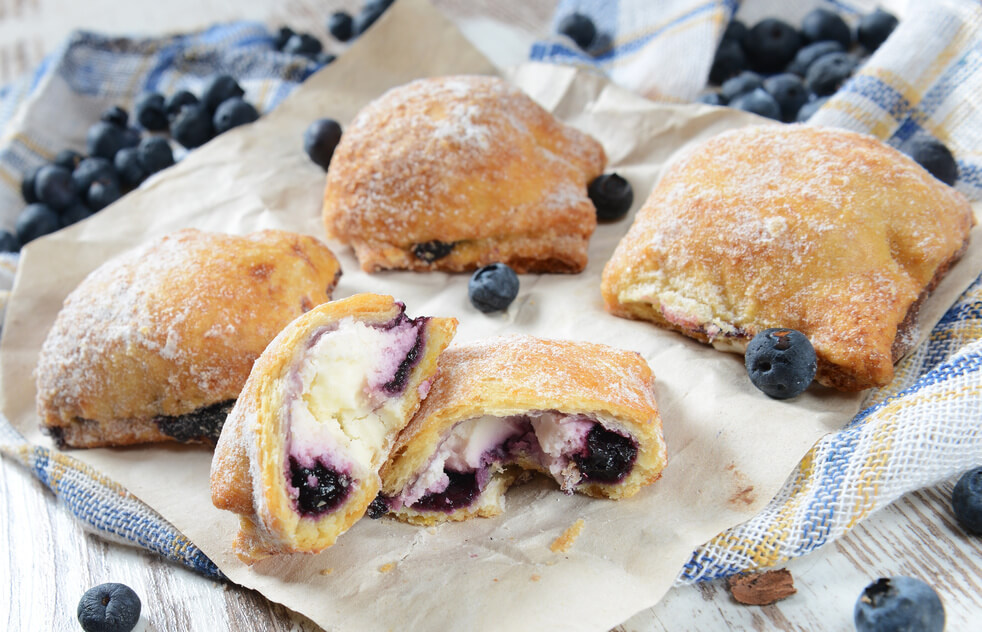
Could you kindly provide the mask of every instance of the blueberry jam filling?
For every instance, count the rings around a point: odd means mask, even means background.
[[[452,512],[459,508],[468,506],[476,499],[480,492],[476,472],[464,472],[446,471],[450,483],[445,490],[441,492],[425,495],[411,506],[417,510]]]
[[[388,513],[389,509],[386,498],[380,492],[368,507],[366,515],[371,519],[379,519]]]
[[[216,444],[226,419],[236,400],[227,400],[178,416],[161,416],[154,418],[154,422],[162,433],[180,442],[204,442],[212,445]]]
[[[450,254],[454,247],[455,242],[443,242],[436,240],[414,244],[412,247],[412,251],[415,257],[425,262],[430,263],[445,257]]]
[[[348,475],[340,473],[317,460],[311,468],[302,466],[294,457],[290,457],[290,477],[291,485],[299,492],[296,500],[299,513],[304,516],[317,516],[332,511],[342,503],[348,495],[353,481]]]
[[[419,360],[424,344],[424,324],[427,318],[422,317],[411,321],[416,327],[416,336],[415,341],[412,347],[400,363],[392,379],[385,383],[382,388],[385,393],[395,396],[402,392],[405,388],[408,378],[410,372]],[[404,313],[400,318],[408,320]]]
[[[637,445],[632,439],[608,430],[597,424],[590,431],[587,437],[587,446],[584,454],[573,457],[581,473],[586,480],[598,482],[611,483],[620,481],[629,473],[637,457]]]

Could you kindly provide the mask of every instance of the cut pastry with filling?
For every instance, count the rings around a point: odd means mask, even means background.
[[[322,305],[291,323],[269,345],[257,362],[225,425],[215,451],[211,473],[211,493],[214,506],[241,514],[240,530],[233,546],[238,557],[249,563],[277,553],[316,553],[326,548],[364,514],[380,489],[379,471],[389,455],[397,434],[404,428],[427,393],[437,369],[437,359],[455,333],[457,321],[451,318],[407,318],[403,305],[386,296],[363,294]]]
[[[527,471],[540,472],[554,479],[564,491],[617,499],[630,496],[658,478],[667,460],[650,368],[639,354],[592,343],[546,340],[530,337],[511,337],[448,349],[440,359],[441,371],[422,407],[401,435],[383,472],[382,493],[373,505],[373,517],[388,513],[418,525],[501,513],[507,488]]]
[[[214,445],[226,417],[247,378],[254,361],[286,324],[315,306],[328,301],[342,271],[336,258],[324,244],[313,237],[276,230],[259,231],[243,237],[187,229],[160,238],[109,260],[86,277],[66,299],[42,347],[37,366],[37,406],[42,428],[62,447],[112,446],[165,441],[194,442]]]
[[[749,127],[720,134],[682,153],[666,171],[604,269],[602,287],[606,309],[615,315],[649,321],[723,349],[742,353],[755,334],[770,328],[797,329],[810,339],[818,359],[817,381],[827,386],[852,391],[888,384],[896,361],[913,345],[918,306],[965,251],[975,218],[967,199],[898,151],[869,136],[840,130],[799,125]]]
[[[323,216],[328,235],[352,246],[363,270],[370,272],[388,269],[467,271],[495,262],[506,263],[517,272],[580,272],[587,263],[588,241],[596,226],[596,211],[586,192],[589,183],[602,173],[607,159],[602,147],[595,139],[557,120],[522,91],[499,78],[486,76],[452,76],[422,79],[393,89],[365,107],[346,129],[330,163],[324,197]]]

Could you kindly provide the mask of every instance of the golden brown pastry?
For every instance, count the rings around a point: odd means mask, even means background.
[[[110,260],[88,275],[67,298],[40,352],[37,370],[37,406],[42,428],[62,446],[87,447],[169,441],[213,443],[256,358],[287,322],[329,299],[341,273],[338,261],[326,246],[313,237],[271,230],[240,236],[207,233],[189,228],[161,238]]]
[[[323,215],[328,235],[352,246],[364,271],[391,269],[464,271],[495,262],[507,263],[518,272],[579,272],[586,266],[588,241],[596,226],[596,210],[587,195],[587,184],[602,172],[606,159],[602,146],[591,137],[558,121],[523,92],[499,78],[484,76],[454,76],[418,80],[391,90],[364,108],[344,133],[331,161],[324,197]]]
[[[382,472],[382,494],[373,507],[375,517],[388,512],[405,521],[421,524],[499,514],[503,510],[504,492],[523,470],[539,471],[555,479],[566,493],[579,492],[597,497],[620,498],[631,496],[658,478],[666,462],[666,450],[653,390],[653,373],[639,354],[597,344],[514,336],[448,349],[440,359],[440,373],[418,413],[400,436]]]
[[[743,128],[723,133],[684,153],[671,166],[651,194],[605,268],[601,287],[607,310],[619,316],[647,320],[723,349],[743,352],[755,334],[770,327],[798,329],[811,340],[818,358],[818,382],[849,392],[886,384],[892,379],[894,362],[913,344],[911,333],[919,304],[966,249],[974,215],[966,199],[904,155],[874,138],[846,131],[798,125]]]
[[[388,457],[396,436],[406,425],[431,386],[439,356],[455,334],[457,321],[451,318],[407,318],[404,305],[387,296],[361,294],[319,306],[288,325],[260,356],[224,427],[214,455],[211,472],[211,493],[214,506],[240,514],[240,530],[234,542],[235,553],[248,564],[277,553],[316,553],[328,547],[365,513],[380,489],[379,470]]]

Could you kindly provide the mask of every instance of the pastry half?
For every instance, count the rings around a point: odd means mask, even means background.
[[[389,269],[465,271],[495,262],[506,263],[518,272],[579,272],[586,266],[588,241],[596,226],[596,211],[586,192],[589,182],[602,173],[607,158],[601,145],[588,135],[562,123],[517,88],[499,78],[486,76],[451,76],[418,80],[391,90],[365,107],[346,129],[331,161],[324,196],[323,216],[328,235],[352,246],[362,268],[369,272]]]
[[[404,306],[388,296],[361,294],[319,306],[288,325],[260,356],[224,427],[215,452],[211,472],[211,494],[214,506],[241,514],[240,529],[233,546],[238,557],[249,563],[277,553],[316,553],[328,547],[365,513],[380,489],[379,470],[388,457],[397,434],[405,427],[431,386],[439,356],[457,330],[455,318],[408,318]]]
[[[928,173],[907,156],[869,136],[828,128],[785,125],[743,128],[718,135],[685,152],[666,171],[604,269],[602,291],[607,310],[618,316],[650,321],[722,349],[743,353],[749,340],[760,331],[774,327],[798,329],[809,338],[818,356],[818,382],[848,392],[886,384],[892,379],[894,363],[911,347],[918,306],[965,250],[975,218],[966,198]]]
[[[37,406],[42,428],[62,446],[87,447],[166,441],[213,443],[256,358],[287,323],[319,304],[328,301],[342,271],[336,258],[323,243],[312,237],[271,229],[242,236],[208,233],[190,229],[167,235],[110,260],[88,275],[65,301],[41,349],[37,369]]]
[[[630,496],[659,477],[667,458],[653,387],[654,376],[640,354],[596,344],[515,336],[448,349],[440,359],[440,373],[422,407],[398,439],[389,462],[384,466],[382,493],[374,507],[376,516],[388,512],[403,520],[421,525],[498,514],[503,510],[505,489],[525,472],[534,471],[553,477],[564,491],[616,499]]]

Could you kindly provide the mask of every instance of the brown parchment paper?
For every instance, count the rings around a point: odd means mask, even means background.
[[[361,272],[349,248],[331,242],[345,270],[335,297],[366,291],[389,293],[404,301],[412,315],[456,316],[461,321],[456,343],[509,333],[595,341],[640,351],[654,369],[670,460],[662,479],[633,498],[617,502],[562,495],[549,481],[535,481],[511,490],[504,516],[424,529],[388,520],[361,520],[323,554],[281,556],[246,568],[229,550],[238,518],[211,506],[207,489],[211,452],[200,447],[168,446],[72,451],[74,455],[121,483],[190,537],[231,579],[297,611],[330,630],[605,630],[659,601],[695,548],[721,531],[752,517],[776,492],[804,453],[824,434],[838,428],[858,410],[862,398],[815,387],[790,403],[770,400],[750,386],[740,358],[645,324],[614,318],[603,311],[599,288],[602,268],[631,220],[600,226],[591,241],[589,266],[581,275],[522,276],[519,297],[506,314],[483,315],[468,305],[466,275]],[[389,88],[426,75],[496,72],[453,26],[423,0],[402,0],[346,53],[255,124],[226,133],[86,222],[30,244],[24,251],[0,346],[3,411],[30,441],[51,445],[37,430],[33,372],[39,348],[65,296],[90,271],[111,256],[142,241],[186,226],[238,234],[273,226],[323,236],[319,213],[324,174],[301,152],[301,135],[311,120],[326,115],[348,122],[362,105]],[[529,63],[510,72],[508,77],[559,116],[601,140],[615,169],[630,180],[636,192],[635,210],[644,201],[666,158],[684,145],[732,127],[761,122],[751,115],[710,107],[657,105],[612,86],[598,76],[566,68]],[[982,249],[977,229],[969,250],[922,309],[922,330],[927,330],[982,268]],[[583,529],[567,552],[552,552],[548,545],[581,518]]]

